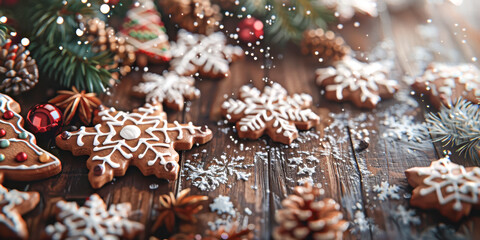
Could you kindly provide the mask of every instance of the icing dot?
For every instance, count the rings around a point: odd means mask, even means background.
[[[102,165],[98,164],[99,165],[94,166],[93,170],[93,174],[96,176],[99,176],[103,174],[104,172],[104,167]]]
[[[169,171],[172,171],[174,169],[174,165],[170,162],[169,161],[166,165],[166,169]]]
[[[65,132],[62,132],[61,137],[63,140],[66,140],[70,138],[71,137],[71,133],[67,131],[63,131]]]
[[[0,154],[0,162],[5,160],[5,155],[4,154]]]
[[[26,139],[28,135],[27,134],[24,130],[23,133],[22,131],[19,135],[18,133],[18,138],[22,139]]]
[[[0,143],[0,148],[6,148],[10,145],[10,141],[6,140],[1,140]]]
[[[4,129],[0,129],[0,137],[4,137],[6,135],[6,131]]]
[[[125,139],[130,140],[132,140],[137,138],[141,135],[141,131],[137,126],[131,125],[126,125],[120,132],[120,136]]]
[[[206,132],[208,128],[209,127],[205,125],[203,126],[202,126],[200,130],[202,131],[200,132]]]
[[[45,153],[41,154],[39,157],[39,161],[43,163],[48,162],[51,160],[49,155]]]
[[[17,160],[15,161],[22,162],[23,162],[27,160],[28,156],[25,152],[21,152],[17,154],[15,158]]]
[[[14,113],[12,111],[8,110],[4,112],[3,117],[4,119],[8,120],[13,118],[14,117]]]

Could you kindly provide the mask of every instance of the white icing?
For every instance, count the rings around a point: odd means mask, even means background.
[[[92,240],[115,239],[120,239],[124,235],[132,235],[145,227],[142,224],[129,220],[128,217],[131,211],[131,207],[130,203],[112,204],[107,211],[107,207],[103,200],[98,195],[94,194],[89,197],[84,206],[80,207],[74,202],[59,201],[56,206],[60,211],[57,216],[60,221],[46,227],[46,233],[53,239],[87,239]]]
[[[383,87],[390,93],[394,93],[399,83],[395,80],[390,80],[387,75],[388,69],[383,66],[381,62],[363,63],[351,57],[346,57],[339,61],[335,62],[334,67],[322,68],[316,70],[317,78],[317,84],[322,85],[324,81],[332,77],[334,78],[334,83],[326,86],[325,91],[335,91],[337,100],[344,100],[343,91],[346,89],[351,92],[359,90],[360,92],[360,101],[364,102],[368,100],[374,104],[377,104],[381,99],[379,95],[379,86]]]
[[[471,64],[448,65],[440,63],[431,63],[420,77],[416,78],[416,82],[425,84],[426,88],[435,96],[442,95],[446,95],[447,105],[451,105],[457,100],[452,97],[461,97],[459,96],[453,96],[456,88],[464,86],[466,93],[474,91],[473,92],[476,97],[480,97],[480,70],[475,66]],[[463,85],[458,87],[457,84]]]
[[[275,83],[271,86],[266,86],[262,94],[258,89],[247,86],[243,86],[240,91],[240,100],[229,99],[222,104],[222,108],[226,109],[227,113],[236,115],[243,114],[239,122],[240,128],[239,130],[244,132],[249,130],[254,131],[262,129],[266,127],[267,123],[271,122],[276,133],[289,137],[298,132],[295,126],[295,122],[306,122],[320,119],[317,115],[309,109],[303,109],[311,105],[312,100],[311,96],[304,94],[296,94],[292,96],[288,96],[286,91],[279,83]]]
[[[22,226],[26,226],[24,225],[23,220],[18,212],[14,212],[14,208],[19,205],[21,205],[24,201],[29,200],[30,197],[28,193],[22,192],[15,190],[8,191],[6,188],[0,185],[0,206],[2,206],[0,216],[0,223],[2,223],[9,228],[18,235],[21,236]]]
[[[141,135],[141,130],[136,126],[132,125],[128,125],[121,129],[120,134],[121,137],[127,140],[131,140],[136,139]]]
[[[226,75],[229,71],[229,64],[235,56],[242,56],[244,53],[241,47],[237,46],[227,45],[225,35],[221,32],[216,32],[207,36],[198,34],[190,33],[182,29],[178,33],[178,37],[177,42],[171,42],[171,51],[173,59],[170,61],[171,69],[181,75],[185,75],[190,73],[199,71],[203,72],[212,73],[216,75]]]
[[[89,128],[81,127],[78,132],[71,133],[72,136],[77,136],[77,146],[84,146],[83,137],[93,137],[93,152],[97,152],[105,150],[111,150],[106,156],[95,155],[91,161],[102,161],[102,164],[107,164],[113,168],[119,168],[120,164],[112,157],[115,152],[120,153],[124,159],[131,159],[139,148],[146,149],[137,156],[141,159],[149,152],[153,152],[156,157],[147,161],[148,166],[152,166],[157,162],[165,167],[165,170],[170,171],[166,167],[167,162],[165,157],[172,157],[169,151],[162,152],[161,149],[171,149],[175,140],[170,139],[168,132],[176,132],[178,140],[183,139],[185,129],[189,134],[193,134],[197,131],[200,131],[200,127],[194,126],[191,122],[186,125],[182,125],[175,121],[173,126],[169,125],[167,121],[163,119],[163,116],[155,113],[160,108],[146,103],[145,107],[139,108],[137,113],[129,113],[121,111],[116,112],[113,108],[101,111],[98,115],[101,116],[103,123],[96,125],[93,129]],[[116,140],[112,139],[122,132],[117,133],[117,128],[122,127],[123,131],[128,125],[132,130],[128,130],[130,136],[135,136],[138,134],[138,141],[133,141],[127,142],[127,138]],[[140,126],[148,126],[145,130],[139,134],[137,130],[133,130],[136,126],[140,131]],[[104,125],[108,126],[108,131],[104,133],[101,129]],[[178,162],[170,161],[173,165],[174,169],[178,168]],[[106,139],[100,142],[100,138]],[[133,142],[134,146],[130,146]]]
[[[435,193],[440,204],[443,205],[448,203],[454,201],[453,209],[457,211],[462,211],[462,202],[477,204],[479,200],[478,198],[480,185],[480,168],[476,167],[469,171],[464,168],[464,166],[453,163],[447,158],[443,158],[433,162],[430,167],[418,167],[410,169],[409,171],[415,171],[420,176],[426,176],[423,182],[426,186],[421,189],[419,193],[423,196],[433,193]]]
[[[179,106],[179,110],[183,109],[183,103],[185,99],[199,98],[200,94],[200,91],[194,87],[195,80],[193,77],[185,76],[181,76],[174,72],[168,72],[161,75],[150,73],[146,73],[143,75],[144,83],[141,83],[133,88],[134,91],[141,93],[146,94],[146,98],[147,102],[160,103],[165,101],[169,102],[174,103]]]
[[[25,146],[29,148],[39,156],[43,154],[47,154],[50,157],[51,161],[46,163],[38,164],[27,165],[23,164],[14,166],[9,165],[5,165],[7,162],[0,162],[0,170],[4,169],[13,170],[25,170],[38,169],[45,168],[52,165],[60,165],[60,162],[58,158],[46,151],[42,149],[35,144],[35,139],[34,135],[27,131],[22,127],[22,116],[17,113],[10,108],[10,105],[16,102],[8,96],[0,93],[0,111],[3,113],[10,111],[14,113],[14,116],[17,120],[15,124],[10,123],[12,122],[6,121],[0,117],[0,128],[10,127],[17,135],[23,132],[27,133],[27,138],[23,139],[13,138],[5,139],[11,142],[22,142]]]

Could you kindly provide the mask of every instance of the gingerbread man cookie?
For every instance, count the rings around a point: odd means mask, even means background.
[[[344,101],[350,101],[358,107],[374,109],[381,99],[391,98],[398,89],[399,85],[397,81],[388,78],[388,68],[384,66],[381,62],[364,63],[348,56],[334,63],[334,67],[322,68],[316,70],[316,80],[318,85],[325,88],[325,96],[327,99],[341,102]]]
[[[408,182],[414,188],[410,202],[412,206],[414,206],[425,209],[438,209],[440,213],[451,220],[456,222],[464,216],[469,215],[471,209],[480,207],[480,167],[466,167],[453,163],[447,158],[443,158],[436,161],[433,161],[429,167],[417,167],[411,168],[405,171]]]
[[[427,95],[435,108],[440,109],[442,104],[450,108],[460,96],[461,97],[475,103],[480,103],[480,70],[472,64],[448,65],[440,63],[431,63],[428,66],[422,76],[416,78],[415,82],[413,83],[412,88],[419,93]]]
[[[178,163],[179,157],[177,150],[190,150],[195,143],[203,144],[211,140],[213,134],[208,128],[194,126],[191,122],[187,124],[173,123],[168,123],[161,105],[146,105],[130,113],[116,110],[112,108],[100,111],[94,121],[97,125],[93,127],[81,127],[77,132],[64,132],[56,138],[57,146],[62,149],[71,151],[75,155],[91,155],[87,162],[87,166],[90,171],[88,177],[93,188],[100,188],[106,183],[112,180],[114,176],[123,176],[130,165],[135,166],[146,176],[153,174],[159,178],[173,180],[177,178],[179,167]]]
[[[26,213],[34,209],[40,200],[40,195],[36,192],[23,192],[15,190],[10,190],[10,191],[1,185],[0,186],[0,239],[28,239],[29,236],[27,226],[25,222],[21,216]],[[0,173],[0,185],[2,182],[2,177]]]
[[[161,75],[153,73],[147,73],[143,74],[144,82],[134,87],[133,90],[134,94],[138,96],[142,96],[146,97],[147,102],[154,103],[164,103],[169,108],[179,111],[183,110],[185,100],[190,100],[198,98],[200,95],[200,90],[194,87],[195,79],[189,76],[181,76],[174,72],[167,72]]]
[[[220,78],[228,76],[229,72],[229,64],[234,61],[244,56],[244,53],[241,47],[237,46],[227,45],[225,35],[221,32],[216,32],[207,36],[205,35],[190,33],[182,29],[178,33],[177,42],[172,42],[171,45],[172,59],[170,63],[171,67],[170,69],[181,75],[188,76],[198,72],[201,76],[209,78]]]
[[[48,225],[46,229],[46,234],[52,239],[58,240],[63,239],[87,239],[92,240],[115,239],[133,239],[145,229],[141,223],[129,220],[128,218],[131,213],[131,203],[112,204],[107,211],[106,203],[96,194],[90,196],[82,207],[78,207],[77,202],[58,201],[55,207],[57,222],[52,225]]]
[[[27,131],[23,128],[23,118],[18,114],[20,111],[20,105],[7,95],[0,94],[0,174],[9,179],[19,181],[29,181],[43,179],[58,174],[61,170],[61,163],[59,159],[37,146],[35,136]]]
[[[286,91],[279,83],[275,83],[271,86],[266,86],[263,93],[254,87],[244,86],[240,89],[240,100],[229,99],[222,104],[222,114],[231,122],[236,122],[236,126],[239,137],[253,139],[257,139],[264,134],[269,135],[274,141],[289,144],[298,137],[298,133],[297,128],[303,130],[309,129],[318,124],[320,120],[319,116],[307,108],[311,106],[312,102],[311,96],[307,94],[296,94],[292,96],[288,96]]]

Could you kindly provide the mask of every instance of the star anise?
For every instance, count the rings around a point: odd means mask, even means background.
[[[69,124],[77,112],[79,118],[83,123],[88,125],[91,123],[94,111],[96,109],[101,105],[101,101],[97,98],[95,93],[86,93],[85,90],[79,91],[73,85],[72,91],[64,90],[57,91],[57,96],[49,101],[51,103],[55,105],[64,111],[64,116],[65,124]]]
[[[159,214],[156,221],[153,226],[154,231],[161,226],[165,226],[166,230],[171,234],[175,229],[175,223],[180,222],[191,222],[193,223],[197,221],[195,214],[199,212],[203,207],[201,203],[209,198],[207,196],[203,196],[197,195],[187,196],[191,189],[183,189],[179,194],[176,199],[173,192],[160,196],[159,201],[160,201]]]

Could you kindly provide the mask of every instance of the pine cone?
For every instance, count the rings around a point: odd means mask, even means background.
[[[37,84],[39,75],[36,61],[29,56],[30,52],[23,46],[19,44],[12,44],[10,38],[0,49],[0,91],[9,94],[16,95],[29,90]]]
[[[343,38],[336,36],[334,32],[330,31],[325,31],[320,28],[318,29],[306,30],[303,35],[303,39],[301,45],[302,53],[306,55],[309,54],[321,57],[326,61],[331,60],[335,61],[342,59],[346,55],[350,53],[351,49],[345,42]]]
[[[277,211],[275,218],[279,225],[275,230],[273,234],[274,239],[283,239],[287,240],[304,239],[342,239],[343,233],[348,227],[348,222],[343,219],[343,214],[339,211],[340,205],[335,202],[335,200],[327,198],[316,202],[314,199],[324,194],[324,190],[317,187],[313,187],[308,183],[303,186],[297,186],[294,190],[294,194],[290,195],[281,202],[284,209]]]
[[[103,66],[108,70],[112,69],[119,68],[120,75],[124,76],[131,71],[131,65],[135,62],[136,58],[135,52],[133,47],[125,42],[125,38],[120,36],[116,36],[115,30],[111,27],[107,27],[105,22],[97,18],[93,18],[88,20],[85,25],[87,38],[94,46],[93,50],[98,52],[107,50],[115,54],[114,57],[114,64],[107,66]],[[115,79],[119,77],[117,72],[113,72],[112,75]]]
[[[218,26],[222,18],[222,14],[220,12],[220,8],[217,4],[212,4],[210,0],[166,0],[168,1],[163,1],[164,9],[170,16],[172,21],[190,32],[205,34],[209,34],[213,33]]]

